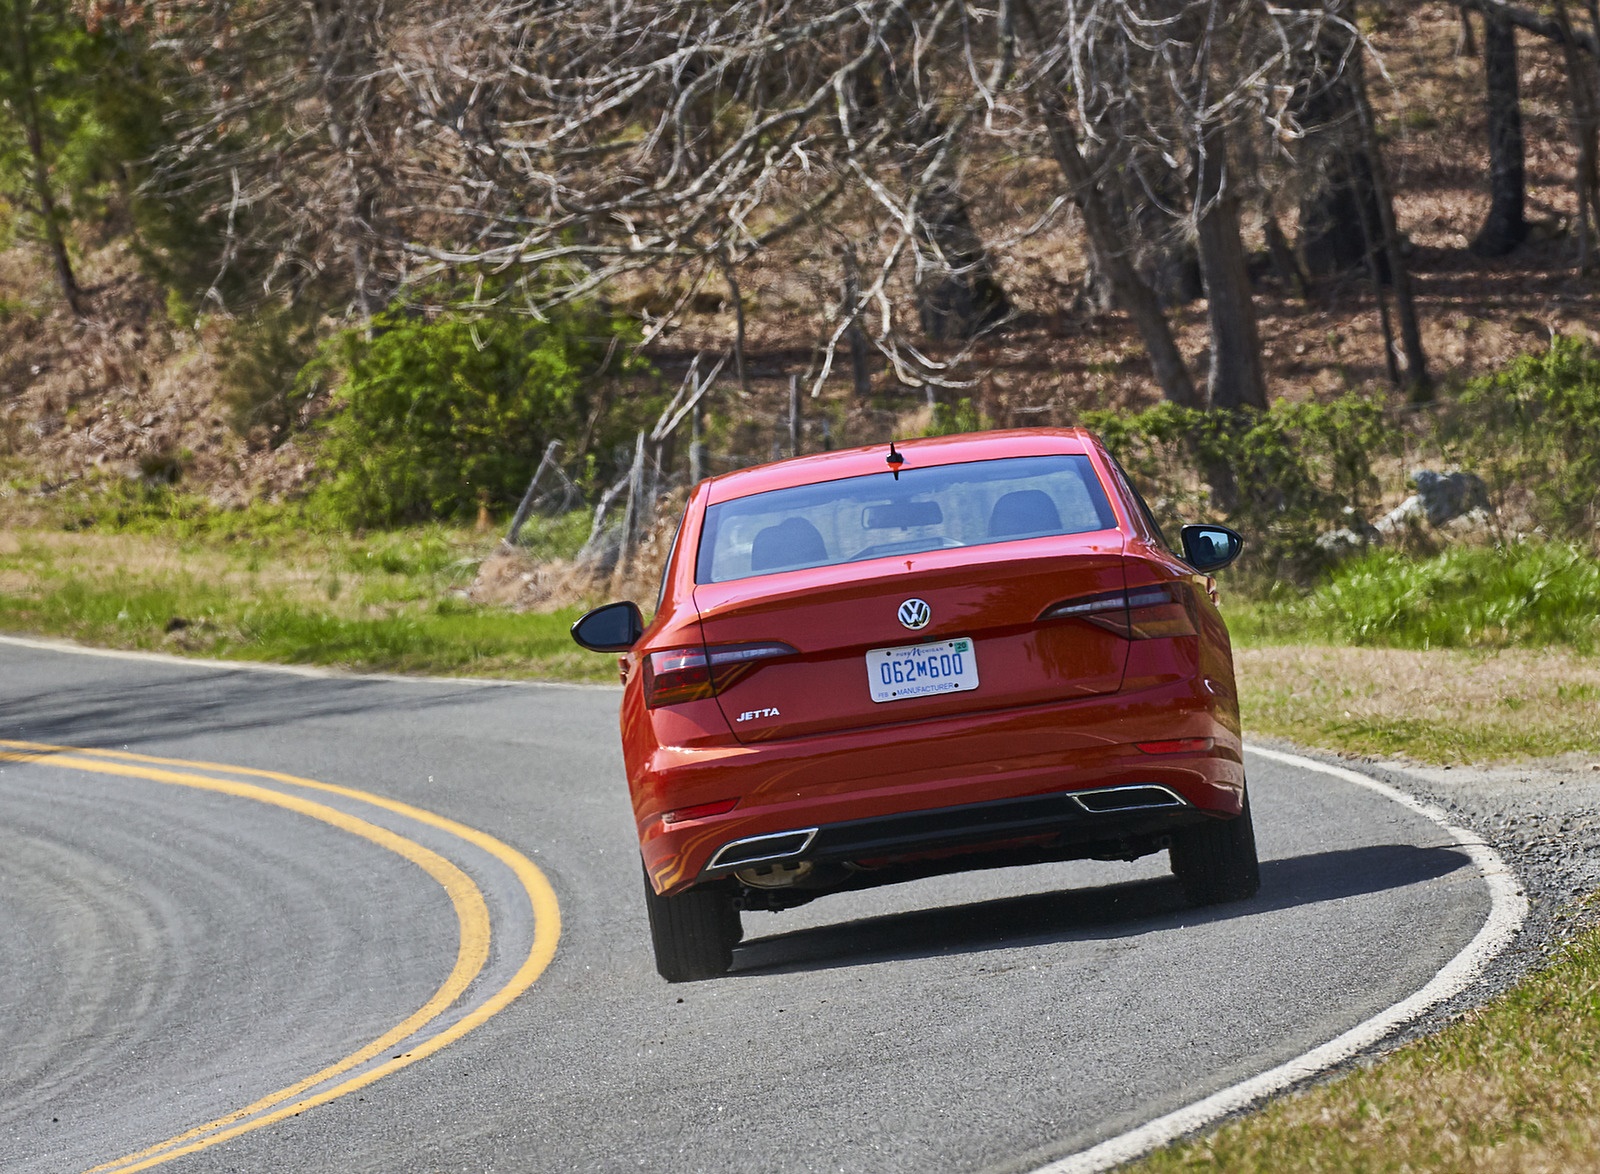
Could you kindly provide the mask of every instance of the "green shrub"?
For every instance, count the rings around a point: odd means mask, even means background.
[[[468,517],[483,503],[500,509],[516,503],[549,438],[577,438],[595,420],[614,431],[647,412],[649,404],[634,398],[607,415],[597,401],[597,377],[610,359],[608,375],[642,372],[643,362],[631,356],[625,324],[588,309],[565,307],[541,321],[506,313],[424,315],[401,306],[375,318],[370,336],[351,330],[336,337],[329,359],[343,374],[318,452],[328,476],[315,501],[344,526],[387,526],[411,521]]]
[[[322,364],[314,363],[318,342],[316,330],[317,311],[310,306],[270,303],[232,324],[221,346],[222,399],[230,427],[242,436],[258,428],[266,430],[268,444],[276,449],[304,422],[308,403],[317,392],[326,373]]]
[[[1545,352],[1520,356],[1499,373],[1469,383],[1446,413],[1442,428],[1447,451],[1483,477],[1498,507],[1519,496],[1527,499],[1532,522],[1554,535],[1593,541],[1600,522],[1600,354],[1586,341],[1556,335]]]
[[[941,400],[934,403],[930,422],[923,432],[924,436],[933,437],[980,431],[994,427],[993,423],[970,398],[962,397],[952,404]]]
[[[1326,564],[1317,536],[1364,518],[1376,505],[1379,488],[1371,463],[1377,455],[1398,450],[1401,437],[1379,398],[1351,395],[1326,404],[1278,402],[1268,411],[1210,411],[1163,404],[1136,414],[1092,411],[1084,419],[1128,470],[1171,535],[1181,521],[1223,521],[1247,535],[1245,569],[1255,577],[1307,579]]]

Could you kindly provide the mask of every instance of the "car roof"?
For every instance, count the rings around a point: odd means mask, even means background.
[[[1078,428],[1027,428],[970,433],[894,441],[896,449],[905,456],[904,472],[918,467],[1014,457],[1085,453],[1094,442],[1090,433]],[[708,505],[774,490],[877,473],[891,475],[886,459],[890,448],[888,440],[877,444],[787,459],[726,473],[710,479]]]

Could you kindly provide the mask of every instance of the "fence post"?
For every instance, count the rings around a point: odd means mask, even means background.
[[[703,406],[698,400],[692,409],[691,424],[691,442],[689,454],[689,478],[691,487],[698,484],[705,476],[705,457],[703,441]]]
[[[627,482],[628,502],[625,512],[621,535],[621,542],[615,575],[618,580],[625,576],[631,564],[638,539],[638,532],[643,524],[642,512],[646,503],[642,502],[644,485],[645,433],[641,430],[637,436],[634,458]]]
[[[859,398],[866,399],[872,391],[868,342],[858,314],[859,288],[856,258],[853,249],[846,253],[846,273],[844,285],[844,301],[845,311],[853,316],[846,335],[850,361],[854,394]]]
[[[541,460],[515,513],[509,527],[505,540],[506,545],[515,545],[520,531],[531,512],[538,485],[546,470],[552,463],[563,442],[557,438],[548,443]]]
[[[791,375],[789,383],[789,412],[788,421],[789,443],[789,455],[792,457],[800,455],[802,429],[800,379],[798,375]]]

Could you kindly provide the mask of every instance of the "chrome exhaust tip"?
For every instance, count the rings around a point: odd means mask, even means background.
[[[804,852],[816,836],[818,828],[809,828],[744,838],[730,842],[719,848],[705,867],[706,871],[734,868],[745,868],[759,864],[791,858]]]
[[[1094,814],[1181,807],[1188,806],[1187,801],[1166,786],[1151,783],[1126,785],[1081,792],[1072,793],[1072,798],[1084,811]]]

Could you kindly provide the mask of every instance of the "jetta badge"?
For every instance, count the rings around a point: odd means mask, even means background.
[[[903,602],[898,609],[898,619],[907,628],[913,630],[919,630],[927,626],[931,618],[931,608],[925,601],[917,598],[912,598]]]

